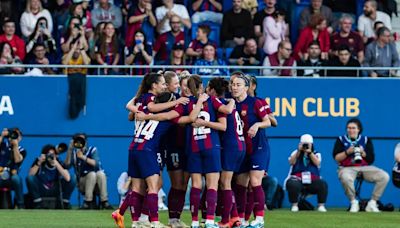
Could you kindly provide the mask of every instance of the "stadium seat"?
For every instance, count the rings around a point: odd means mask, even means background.
[[[291,13],[291,21],[294,22],[298,21],[300,17],[301,12],[306,8],[309,7],[310,3],[304,3],[302,2],[298,4],[295,4]],[[297,40],[299,33],[298,23],[292,23],[290,32],[292,45],[296,45],[294,44],[298,41]]]
[[[223,0],[222,7],[223,5],[223,12],[225,12],[229,10],[233,7],[233,3],[232,0]]]
[[[200,23],[197,24],[195,23],[192,24],[192,32],[191,36],[192,40],[195,39],[196,39],[196,33],[199,25],[202,24],[207,24],[210,28],[211,31],[209,35],[209,39],[217,44],[217,47],[219,47],[220,43],[220,26],[219,24],[208,21]]]
[[[229,62],[229,58],[233,50],[233,48],[225,48],[225,57],[227,62]]]
[[[0,188],[0,209],[11,209],[12,207],[11,193],[11,189],[9,188],[3,187],[5,188]]]

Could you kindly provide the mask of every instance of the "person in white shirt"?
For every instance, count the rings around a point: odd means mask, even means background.
[[[377,2],[374,0],[367,0],[364,4],[364,9],[363,7],[364,14],[359,16],[358,21],[358,28],[357,28],[360,34],[363,38],[364,43],[366,43],[367,42],[369,38],[373,38],[375,37],[374,26],[375,22],[379,21],[383,23],[389,30],[392,30],[391,21],[390,17],[386,13],[378,11],[377,10]]]
[[[161,34],[170,31],[171,29],[169,21],[171,17],[175,15],[179,17],[180,18],[182,23],[185,28],[190,29],[191,27],[191,22],[189,14],[185,6],[183,5],[178,4],[174,4],[174,0],[163,0],[164,5],[156,8],[156,17],[158,22],[157,29],[158,33]],[[182,28],[182,32],[184,30],[183,26]]]
[[[53,29],[53,22],[52,17],[48,10],[43,8],[40,0],[27,0],[25,12],[22,15],[20,19],[20,26],[22,34],[25,38],[29,37],[33,32],[35,28],[38,19],[42,17],[45,17],[47,21],[47,25],[48,29],[51,33]]]

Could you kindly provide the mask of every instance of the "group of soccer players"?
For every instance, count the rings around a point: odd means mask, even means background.
[[[228,81],[223,78],[212,78],[205,88],[200,76],[185,73],[179,77],[172,71],[158,73],[148,73],[144,77],[136,95],[127,105],[130,120],[135,120],[135,134],[129,149],[128,174],[132,179],[131,189],[119,209],[111,213],[118,227],[124,227],[123,217],[127,208],[131,207],[132,227],[166,227],[158,220],[158,192],[162,186],[161,173],[165,163],[171,180],[171,188],[168,195],[169,227],[188,227],[179,219],[184,207],[186,190],[190,177],[192,185],[190,191],[190,209],[192,217],[191,228],[197,228],[203,226],[208,228],[227,227],[264,227],[264,192],[261,186],[262,179],[268,169],[270,151],[265,129],[271,126],[277,126],[277,122],[265,100],[253,96],[255,88],[254,79],[240,72],[233,73]],[[248,222],[250,216],[245,216],[245,211],[254,212],[254,221]],[[204,223],[200,223],[198,213],[201,208]],[[214,218],[216,214],[221,216],[221,222],[215,223]]]

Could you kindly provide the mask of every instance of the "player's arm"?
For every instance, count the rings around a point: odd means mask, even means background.
[[[163,111],[176,106],[180,104],[186,105],[189,101],[189,98],[185,97],[180,97],[179,99],[172,101],[164,103],[158,103],[150,102],[147,107],[149,111],[155,113]]]
[[[207,94],[204,93],[200,95],[196,104],[193,109],[190,113],[189,116],[181,116],[177,122],[179,124],[186,124],[190,123],[195,122],[202,108],[203,104],[209,97]]]
[[[270,119],[271,125],[273,127],[277,127],[278,125],[277,119],[275,117],[273,113],[269,113],[271,114],[268,114],[268,118]]]
[[[135,98],[134,96],[131,100],[130,99],[126,105],[126,109],[129,111],[134,113],[138,111],[138,107],[136,105],[135,107],[134,101],[135,103]]]
[[[146,114],[142,112],[140,112],[136,113],[135,118],[136,116],[136,120],[141,121],[149,120],[162,121],[171,120],[179,117],[179,113],[174,110],[171,110],[171,111],[163,113],[153,114]]]
[[[235,101],[233,99],[229,99],[229,103],[226,105],[222,105],[218,108],[218,112],[225,114],[231,114],[235,106]]]
[[[206,121],[200,118],[197,119],[193,124],[194,127],[199,127],[203,126],[214,129],[215,130],[222,131],[226,131],[227,125],[226,117],[220,117],[219,119],[218,117],[218,122],[214,122]]]
[[[265,115],[262,119],[262,121],[254,123],[253,126],[250,127],[248,131],[249,136],[252,138],[257,135],[258,129],[262,128],[266,128],[271,126],[271,122],[269,118],[269,115]]]

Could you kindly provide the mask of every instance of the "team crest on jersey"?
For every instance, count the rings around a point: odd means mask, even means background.
[[[247,111],[246,110],[242,110],[241,112],[241,116],[246,116],[247,115]]]

